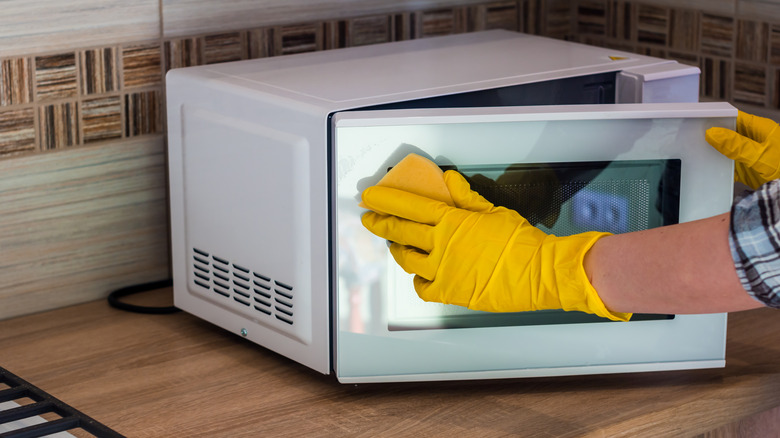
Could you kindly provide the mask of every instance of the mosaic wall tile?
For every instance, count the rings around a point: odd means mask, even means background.
[[[736,58],[743,60],[758,62],[766,62],[769,43],[769,27],[767,23],[762,23],[753,21],[739,20],[737,26]]]
[[[322,23],[323,29],[323,50],[329,50],[347,47],[351,44],[349,43],[350,35],[350,23],[345,20],[335,20]],[[389,16],[384,16],[390,23],[391,20]],[[357,44],[361,46],[365,44]]]
[[[421,37],[426,37],[455,34],[465,32],[466,28],[465,14],[462,9],[447,8],[438,10],[426,11],[416,14],[416,26],[418,30],[417,34]]]
[[[164,132],[162,73],[172,68],[366,45],[497,28],[515,30],[625,51],[673,59],[686,64],[697,65],[702,69],[701,95],[712,99],[732,99],[737,102],[776,107],[780,104],[780,22],[752,17],[736,16],[692,3],[683,8],[674,6],[672,2],[621,0],[498,0],[488,2],[377,14],[254,28],[180,37],[158,42],[125,43],[121,46],[108,45],[0,59],[0,107],[32,108],[32,115],[13,117],[35,127],[32,137],[23,129],[14,138],[24,139],[12,150],[57,149],[91,142]]]
[[[700,43],[700,15],[697,11],[689,10],[671,10],[670,16],[669,43],[670,47],[679,50],[683,50],[694,51],[698,50]]]
[[[389,42],[393,40],[393,24],[392,17],[387,15],[378,15],[380,16],[365,17],[357,18],[349,21],[347,26],[345,22],[339,22],[338,25],[328,28],[328,36],[327,40],[332,43],[325,46],[337,47],[341,47],[340,41],[349,41],[349,46],[358,46]]]
[[[160,44],[154,43],[155,44],[136,45],[122,48],[122,65],[123,87],[127,88],[151,86],[160,84],[162,82],[161,59],[162,57]]]
[[[483,16],[483,24],[469,29],[470,30],[495,29],[518,30],[519,26],[519,10],[516,2],[512,1],[476,7],[481,11],[484,10],[481,15]]]
[[[767,100],[767,67],[762,65],[751,64],[740,62],[735,62],[734,69],[733,98],[735,102],[764,106]]]
[[[773,88],[772,103],[772,107],[776,109],[780,109],[780,69],[774,69],[773,76]]]
[[[415,18],[417,14],[413,13],[399,13],[392,16],[394,41],[403,41],[416,38],[417,27],[415,24]]]
[[[35,140],[35,123],[34,110],[30,108],[0,110],[0,156],[34,151],[36,147]]]
[[[78,94],[78,82],[77,75],[76,56],[74,52],[44,56],[39,56],[35,58],[35,74],[36,96],[39,101],[43,101],[68,98],[75,98]]]
[[[162,95],[160,90],[154,90],[142,92],[127,94],[124,101],[125,125],[125,135],[128,137],[133,137],[141,135],[159,133],[163,132],[163,124]]]
[[[708,14],[702,14],[701,23],[702,28],[701,35],[701,51],[703,54],[730,57],[733,52],[733,44],[735,27],[734,18]]]
[[[769,62],[773,65],[780,66],[780,25],[776,24],[771,26],[770,41],[770,55]]]
[[[76,102],[66,102],[43,106],[39,108],[40,132],[40,136],[41,150],[51,150],[74,146],[79,143],[79,133],[77,107]]]
[[[246,32],[231,32],[212,35],[208,35],[203,38],[203,60],[205,64],[209,64],[234,61],[242,60],[247,58],[246,39]]]
[[[175,68],[194,66],[203,64],[202,46],[200,38],[183,38],[164,42],[164,53],[165,71]]]
[[[121,98],[118,96],[111,96],[102,98],[90,99],[82,101],[80,109],[84,143],[121,138],[122,136]]]
[[[552,38],[567,39],[571,34],[571,3],[567,0],[547,0],[543,2],[546,12],[543,16],[543,34]]]
[[[117,49],[113,47],[106,47],[106,48],[87,50],[80,52],[80,59],[79,63],[81,79],[81,91],[83,95],[89,95],[100,94],[117,90],[119,82],[117,63]]]
[[[669,20],[669,9],[643,4],[639,4],[637,12],[637,42],[644,44],[649,44],[666,45],[667,41]]]
[[[33,66],[30,58],[24,57],[7,59],[0,62],[0,106],[5,106],[23,104],[28,103],[33,101]]]
[[[612,1],[608,10],[607,31],[607,36],[611,38],[615,38],[627,43],[633,41],[634,19],[632,13],[636,8],[631,3]]]
[[[578,35],[607,35],[607,4],[598,2],[582,2],[577,6],[576,19],[576,31]]]
[[[639,46],[636,51],[641,54],[648,56],[660,58],[665,58],[669,55],[665,48],[654,46]]]
[[[698,55],[670,50],[667,53],[667,58],[675,60],[679,63],[698,67],[700,62]]]
[[[700,68],[702,72],[700,77],[701,95],[712,99],[723,100],[729,100],[731,96],[731,75],[732,63],[721,59],[706,57],[701,59]]]
[[[274,50],[273,55],[283,55],[315,51],[323,49],[323,27],[315,23],[297,25],[280,27],[274,30]]]
[[[248,55],[250,59],[263,58],[273,56],[274,52],[274,28],[264,28],[262,29],[254,29],[247,32]]]

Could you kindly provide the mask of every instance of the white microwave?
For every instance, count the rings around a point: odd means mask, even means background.
[[[167,95],[172,261],[175,306],[327,375],[333,373],[343,383],[545,376],[721,367],[725,362],[726,315],[636,315],[629,323],[611,322],[578,312],[547,311],[503,314],[472,311],[454,306],[422,302],[413,291],[412,279],[394,263],[385,243],[360,226],[359,194],[408,153],[415,152],[466,175],[478,191],[496,203],[516,208],[544,231],[561,234],[590,230],[626,232],[703,218],[728,211],[732,198],[733,163],[705,144],[704,133],[709,126],[734,127],[737,110],[725,103],[697,103],[699,70],[672,61],[504,31],[484,32],[172,70],[167,75]]]

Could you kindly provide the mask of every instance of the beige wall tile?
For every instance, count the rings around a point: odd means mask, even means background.
[[[737,12],[740,17],[757,19],[774,23],[780,23],[780,0],[738,0],[737,5]]]
[[[159,0],[76,0],[72,1],[50,0],[3,0],[0,16],[0,58],[23,54],[27,55],[89,46],[104,45],[128,41],[139,41],[160,38]],[[221,2],[211,2],[217,5]]]
[[[223,1],[203,0],[162,0],[164,38],[171,38],[271,25],[298,23],[318,20],[351,17],[404,10],[433,8],[441,6],[449,6],[485,3],[481,0],[424,0],[400,2],[396,0],[343,0],[339,1],[313,0],[227,0]]]
[[[640,2],[634,1],[631,2],[646,5],[663,6],[667,7],[682,8],[720,14],[735,14],[738,0],[651,0],[642,0]],[[767,2],[772,0],[763,0]]]
[[[0,161],[0,257],[0,319],[46,310],[104,297],[114,288],[169,278],[165,155],[162,135],[141,140],[120,142],[98,147],[76,149],[61,153],[48,153]]]

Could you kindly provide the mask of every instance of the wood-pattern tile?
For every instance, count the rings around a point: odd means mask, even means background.
[[[392,16],[388,15],[378,15],[367,17],[361,17],[349,20],[345,30],[349,34],[344,38],[348,39],[350,46],[359,46],[389,42],[393,41],[393,25]],[[334,30],[338,32],[339,28],[337,25]],[[335,40],[332,36],[329,40]],[[336,48],[339,45],[335,44]]]
[[[769,25],[764,22],[760,22],[745,20],[738,20],[737,28],[736,57],[741,60],[759,62],[767,62],[769,43]]]
[[[0,106],[8,106],[28,103],[33,101],[33,66],[30,58],[26,57],[7,59],[0,62]]]
[[[734,67],[733,98],[735,102],[761,106],[765,106],[768,97],[767,88],[768,81],[767,74],[767,66],[758,64],[754,64],[736,61]]]
[[[347,47],[350,45],[349,39],[351,38],[348,20],[330,20],[322,23],[323,29],[323,50],[328,50]],[[389,15],[385,17],[390,21]],[[252,51],[250,43],[250,56]]]
[[[606,36],[607,32],[607,6],[604,2],[588,1],[578,3],[576,13],[576,31],[578,35],[595,35]]]
[[[780,23],[780,1],[776,0],[736,0],[737,6],[737,13],[741,18],[745,18],[771,22],[774,23]]]
[[[51,150],[69,147],[79,144],[78,106],[76,102],[64,102],[39,107],[40,133],[41,150]]]
[[[133,41],[148,41],[160,38],[160,11],[159,0],[74,0],[70,1],[52,0],[3,0],[0,16],[0,58],[66,52],[80,48],[111,45]]]
[[[632,14],[636,9],[633,3],[613,0],[609,4],[608,12],[609,16],[607,23],[608,27],[607,32],[607,37],[619,39],[627,45],[635,40],[633,33],[635,20]]]
[[[702,24],[701,50],[703,54],[727,57],[731,57],[733,53],[735,30],[735,20],[731,17],[707,14],[702,14]]]
[[[274,47],[275,43],[274,34],[274,28],[260,28],[258,29],[252,29],[247,32],[248,55],[250,59],[262,58],[274,56]]]
[[[776,109],[780,109],[780,68],[774,68],[772,77],[773,79],[773,90],[772,97],[772,107]]]
[[[669,43],[670,47],[677,50],[698,51],[700,46],[700,12],[686,9],[672,9],[670,12],[670,33]]]
[[[133,137],[141,135],[159,133],[163,133],[162,94],[160,90],[151,90],[142,92],[132,93],[125,96],[124,104],[125,106],[125,135],[128,137]]]
[[[323,27],[317,23],[308,23],[304,24],[278,27],[274,30],[274,56],[316,51],[324,49]]]
[[[731,98],[731,82],[732,62],[723,59],[708,57],[703,57],[700,61],[701,76],[700,83],[701,95],[712,99],[729,101]]]
[[[148,136],[137,139],[72,149],[65,151],[31,155],[0,161],[0,285],[0,319],[6,318],[103,298],[114,288],[168,278],[168,245],[165,148],[162,136]]]
[[[769,61],[772,65],[776,66],[780,66],[780,24],[776,24],[771,26],[770,40],[770,55]]]
[[[405,13],[401,13],[393,14],[393,29],[394,41],[403,41],[413,39],[417,37],[416,13],[407,12]]]
[[[155,43],[154,44],[134,45],[122,48],[122,56],[123,88],[143,87],[159,85],[162,81],[161,60],[162,57],[160,44]]]
[[[422,38],[426,37],[447,35],[461,33],[466,31],[465,9],[461,8],[444,8],[442,9],[424,11],[416,14],[416,26],[418,30],[416,33]]]
[[[35,57],[35,69],[36,99],[40,101],[74,98],[78,95],[78,81],[76,59],[75,52],[68,52],[54,55],[41,56]]]
[[[79,62],[81,82],[81,91],[82,95],[88,95],[101,94],[117,90],[119,89],[119,80],[117,56],[117,49],[114,47],[106,47],[98,49],[93,49],[81,51],[79,55]]]
[[[519,27],[519,11],[517,2],[513,1],[494,3],[475,7],[480,10],[484,21],[479,25],[468,30],[476,30],[503,29],[517,31]]]
[[[35,117],[33,108],[23,108],[19,109],[14,109],[0,110],[0,158],[21,153],[35,151],[36,147],[35,140]]]
[[[101,98],[89,99],[82,101],[80,110],[81,120],[81,125],[83,129],[83,138],[85,143],[122,138],[122,133],[121,100],[119,96],[110,96]]]
[[[565,39],[569,37],[572,33],[571,14],[571,5],[569,0],[545,0],[545,14],[542,16],[544,21],[543,25],[543,34],[552,38]]]
[[[502,29],[516,31],[521,27],[521,9],[520,5],[522,1],[505,1],[464,7],[465,17],[465,28],[467,32],[495,29]]]
[[[666,58],[668,55],[666,49],[662,47],[654,46],[639,46],[636,51],[641,54],[654,57],[661,58]]]
[[[175,68],[203,65],[203,54],[201,38],[180,38],[164,42],[165,71]]]
[[[247,59],[247,53],[246,32],[231,32],[209,35],[203,37],[203,43],[204,63],[209,64],[234,61]]]
[[[637,41],[641,44],[653,44],[665,46],[668,40],[669,24],[669,9],[643,4],[639,4],[637,14]]]
[[[425,0],[419,1],[377,0],[350,0],[344,1],[322,0],[226,0],[222,1],[200,0],[161,0],[164,38],[168,39],[266,27],[294,25],[305,23],[344,20],[365,16],[373,16],[381,14],[403,14],[425,10],[431,10],[489,3],[484,0]]]

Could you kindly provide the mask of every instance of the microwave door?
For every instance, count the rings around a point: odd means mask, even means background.
[[[332,130],[333,177],[334,331],[335,372],[341,382],[356,382],[538,376],[714,367],[724,365],[725,315],[642,315],[627,323],[615,323],[577,312],[547,311],[502,314],[473,311],[456,306],[422,302],[414,291],[411,278],[392,261],[386,242],[365,230],[360,222],[359,194],[411,151],[430,158],[445,169],[454,169],[465,175],[475,189],[495,203],[518,210],[540,229],[559,235],[595,230],[621,233],[707,217],[727,211],[731,204],[733,163],[712,149],[704,140],[704,131],[713,125],[734,128],[736,109],[724,103],[687,103],[354,111],[334,114]]]

